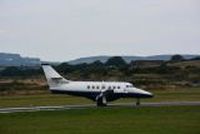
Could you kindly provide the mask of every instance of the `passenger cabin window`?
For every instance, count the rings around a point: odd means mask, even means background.
[[[102,89],[105,89],[105,86],[102,86]]]
[[[95,86],[92,86],[92,89],[95,89]]]
[[[90,89],[90,86],[87,86],[88,89]]]
[[[120,89],[120,86],[116,87],[119,89]]]
[[[99,89],[99,86],[97,86],[96,89]]]

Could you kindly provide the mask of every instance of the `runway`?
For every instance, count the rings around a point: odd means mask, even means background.
[[[0,108],[0,113],[9,113],[24,112],[28,112],[45,111],[49,111],[62,110],[79,109],[93,108],[97,108],[98,107],[94,104],[86,104],[82,105],[70,105],[52,106],[40,106],[22,107],[14,107],[4,108]],[[154,107],[171,106],[200,106],[200,101],[186,101],[182,102],[147,102],[141,103],[141,105],[139,106],[137,106],[133,103],[122,103],[108,104],[108,106],[106,108],[124,107],[136,108],[137,107]]]

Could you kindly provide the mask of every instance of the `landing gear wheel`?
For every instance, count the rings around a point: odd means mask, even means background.
[[[108,105],[101,102],[97,101],[97,106],[100,107],[106,107]]]

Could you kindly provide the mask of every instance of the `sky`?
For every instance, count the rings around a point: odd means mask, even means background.
[[[23,56],[38,57],[43,60],[54,61],[66,61],[82,57],[102,55],[136,55],[141,56],[165,54],[200,54],[200,0],[0,0],[0,52],[18,53]]]

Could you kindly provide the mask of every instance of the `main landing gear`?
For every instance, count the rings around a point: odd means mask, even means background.
[[[98,107],[103,107],[107,106],[107,101],[105,96],[102,97],[97,99],[96,102]]]

